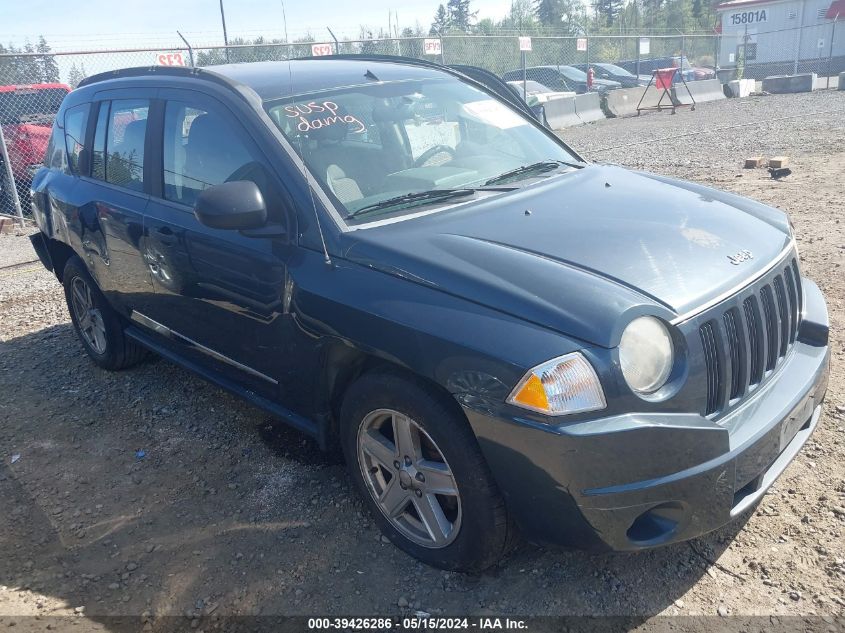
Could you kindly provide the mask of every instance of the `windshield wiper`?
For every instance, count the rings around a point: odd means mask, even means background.
[[[485,186],[497,184],[511,179],[518,176],[533,174],[539,174],[555,170],[562,166],[568,166],[576,168],[582,168],[583,166],[576,163],[568,163],[564,161],[554,160],[544,160],[510,170],[489,179],[485,182]]]
[[[454,189],[434,189],[425,191],[408,193],[390,198],[359,208],[347,214],[347,219],[375,211],[388,209],[399,206],[413,206],[417,204],[436,201],[442,201],[454,198],[468,196],[474,194],[477,190],[469,188],[458,188]]]

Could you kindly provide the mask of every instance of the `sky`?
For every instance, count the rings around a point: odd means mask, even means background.
[[[194,46],[223,43],[218,0],[0,0],[0,42],[20,44],[27,38],[34,42],[42,33],[55,50],[97,49],[179,43],[175,30],[180,30]],[[440,0],[367,0],[360,2],[345,0],[285,0],[284,5],[290,39],[310,33],[319,39],[328,38],[327,25],[342,39],[357,37],[362,24],[377,32],[380,27],[387,29],[389,19],[403,27],[413,27],[417,21],[425,28],[429,27]],[[281,0],[223,0],[229,36],[284,38],[285,32]],[[478,18],[503,18],[509,10],[511,0],[474,0],[472,8],[479,11]]]

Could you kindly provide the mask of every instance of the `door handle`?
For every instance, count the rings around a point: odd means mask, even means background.
[[[161,226],[156,231],[158,235],[158,240],[161,244],[169,246],[174,244],[176,237],[173,231],[167,226]]]

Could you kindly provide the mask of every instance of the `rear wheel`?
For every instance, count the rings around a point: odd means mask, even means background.
[[[458,410],[432,389],[390,374],[366,374],[350,387],[342,407],[342,445],[350,472],[383,533],[399,548],[428,564],[445,569],[461,571],[479,571],[495,563],[509,548],[512,530],[503,501],[494,483],[469,425]]]
[[[81,260],[74,256],[68,260],[62,276],[66,299],[74,328],[87,353],[97,365],[106,369],[115,370],[131,367],[141,361],[146,353],[145,349],[125,335],[122,322],[97,287]]]

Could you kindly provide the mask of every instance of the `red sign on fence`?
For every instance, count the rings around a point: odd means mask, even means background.
[[[174,53],[160,53],[156,55],[156,64],[164,66],[186,66],[182,53],[178,52]]]
[[[442,44],[440,38],[428,38],[424,40],[424,54],[429,55],[442,55]]]
[[[311,44],[311,50],[312,56],[325,56],[332,55],[334,52],[333,48],[331,44],[323,43]]]

